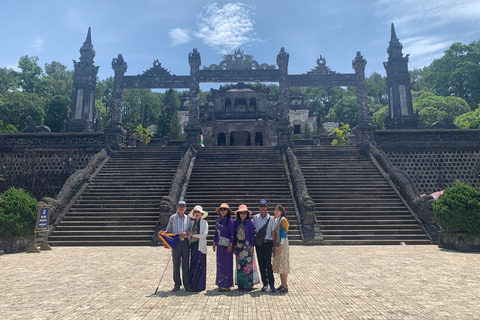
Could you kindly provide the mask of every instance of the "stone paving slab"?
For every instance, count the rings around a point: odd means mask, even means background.
[[[53,247],[53,250],[35,254],[20,253],[0,256],[0,319],[186,319],[190,320],[205,319],[449,319],[480,319],[480,254],[442,250],[435,246],[294,246],[290,247],[291,269],[288,294],[261,292],[258,284],[253,292],[245,293],[234,290],[224,293],[215,290],[215,255],[209,247],[207,266],[207,290],[200,293],[190,293],[183,290],[173,294],[172,266],[169,251],[159,247]],[[163,271],[166,270],[157,295],[153,295]]]

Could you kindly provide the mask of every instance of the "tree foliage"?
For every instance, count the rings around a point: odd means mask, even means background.
[[[459,97],[465,100],[472,110],[476,108],[480,101],[480,44],[477,40],[467,45],[460,43],[456,43],[452,44],[442,57],[433,61],[426,71],[425,79],[428,87],[432,89],[434,93],[443,96],[452,96]]]
[[[7,92],[1,95],[0,96],[0,117],[4,124],[10,124],[16,127],[20,131],[24,129],[31,122],[43,123],[44,115],[45,117],[44,104],[44,100],[40,98],[37,94],[25,92],[14,91],[12,92]]]
[[[159,117],[157,136],[159,137],[170,136],[174,138],[176,136],[178,137],[179,133],[178,129],[179,119],[177,112],[180,106],[179,94],[176,90],[170,89],[166,91],[164,96],[163,103],[165,107],[160,118]],[[173,132],[170,134],[171,130]]]
[[[470,111],[470,108],[462,98],[455,97],[451,96],[447,97],[439,96],[431,92],[425,91],[414,92],[412,92],[413,100],[413,105],[414,111],[418,112],[421,124],[425,128],[429,128],[431,124],[437,121],[443,121],[448,119],[453,120],[459,116]]]
[[[22,189],[16,189],[15,187],[11,187],[0,196],[0,236],[4,237],[25,236],[33,234],[36,222],[37,206],[37,201]]]

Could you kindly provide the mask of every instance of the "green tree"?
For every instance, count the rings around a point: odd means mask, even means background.
[[[148,89],[130,89],[124,91],[123,100],[124,107],[123,120],[125,127],[131,129],[135,128],[138,124],[142,124],[143,126],[147,127],[151,124],[157,123],[163,109],[163,106],[160,93],[155,93]]]
[[[10,124],[8,125],[4,125],[2,120],[0,120],[0,133],[18,133],[18,131],[16,127]]]
[[[176,127],[176,123],[172,125],[172,122],[179,122],[179,119],[177,115],[177,112],[180,105],[179,95],[177,91],[172,89],[170,89],[165,92],[164,97],[164,103],[165,108],[160,117],[158,123],[158,127],[157,136],[159,137],[168,136],[171,129]]]
[[[0,236],[5,237],[24,236],[33,235],[36,221],[37,207],[37,201],[22,189],[16,189],[15,187],[11,187],[0,196]]]
[[[358,114],[357,99],[355,93],[351,90],[346,90],[342,89],[343,91],[340,97],[336,99],[333,108],[330,109],[325,119],[332,121],[336,121],[346,123],[353,127],[357,124],[357,112]]]
[[[434,93],[443,96],[454,96],[463,98],[472,109],[476,108],[480,101],[480,45],[477,40],[467,45],[459,43],[453,43],[441,58],[434,60],[430,66],[428,66],[425,78],[428,87],[432,89]]]
[[[389,112],[388,107],[389,106],[385,106],[381,108],[374,113],[371,118],[371,123],[378,129],[385,129],[385,119]]]
[[[424,91],[412,92],[413,100],[413,109],[419,113],[420,120],[425,128],[427,128],[434,122],[449,119],[453,120],[459,116],[470,111],[470,108],[463,99],[456,97],[444,97],[436,95],[433,92]]]
[[[308,122],[305,122],[303,125],[303,131],[302,129],[303,134],[303,138],[307,139],[311,139],[312,137],[312,128]]]
[[[50,128],[52,132],[59,132],[63,129],[64,121],[68,116],[71,99],[63,95],[58,95],[52,97],[47,103],[45,110],[45,120],[44,124]]]
[[[31,122],[43,123],[43,119],[45,115],[44,106],[44,100],[40,98],[37,94],[33,93],[15,91],[13,92],[7,92],[1,95],[0,96],[0,120],[2,120],[5,125],[13,125],[20,131],[24,129]]]
[[[383,106],[388,104],[388,95],[387,90],[386,77],[380,75],[379,73],[373,72],[369,77],[365,79],[366,83],[367,91],[367,96],[372,98],[372,102]]]
[[[44,68],[46,76],[43,79],[43,83],[46,87],[45,89],[50,96],[63,96],[67,98],[71,99],[73,88],[73,71],[66,71],[67,67],[60,63],[55,61],[49,64],[45,64]]]
[[[462,129],[478,129],[480,124],[480,107],[472,111],[463,114],[459,116],[455,119],[454,123]]]
[[[17,90],[19,85],[20,80],[19,77],[18,73],[12,69],[2,68],[0,68],[0,94],[1,94],[8,91]]]
[[[414,91],[420,91],[424,90],[429,91],[430,89],[425,79],[425,77],[427,73],[428,67],[425,67],[421,69],[414,68],[412,71],[409,71],[410,76],[411,90]]]
[[[21,71],[19,74],[20,82],[20,86],[24,92],[33,93],[41,93],[42,89],[41,86],[43,73],[41,68],[38,64],[38,57],[35,56],[31,57],[27,55],[21,57],[19,61],[18,66]]]
[[[440,110],[434,107],[426,107],[419,111],[419,118],[423,128],[429,128],[434,122],[441,121],[445,120],[448,116],[449,115],[445,112]]]
[[[111,110],[113,102],[113,96],[114,78],[110,77],[106,79],[98,82],[96,89],[96,106],[100,99],[105,109],[105,118],[101,119],[101,127],[105,128],[109,125],[111,118]],[[125,90],[126,93],[130,90]]]

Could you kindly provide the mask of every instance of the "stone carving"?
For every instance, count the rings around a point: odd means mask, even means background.
[[[244,55],[243,51],[239,49],[232,54],[224,55],[223,60],[217,65],[212,63],[209,67],[203,66],[203,70],[250,70],[254,69],[261,70],[271,69],[275,69],[275,65],[271,65],[264,63],[260,64],[255,60],[253,59],[253,55]]]
[[[337,74],[337,72],[333,71],[327,66],[326,65],[326,60],[321,54],[318,59],[317,57],[316,63],[318,64],[312,70],[307,72],[307,74],[321,75],[332,74]]]
[[[287,148],[284,153],[284,158],[287,164],[288,172],[292,184],[295,200],[298,206],[300,218],[302,235],[304,244],[317,244],[323,239],[320,228],[316,218],[315,209],[315,203],[309,195],[304,178],[299,166],[298,161],[293,151],[289,148]]]
[[[167,68],[162,67],[160,62],[156,58],[153,63],[153,67],[145,71],[141,76],[148,77],[159,77],[166,78],[174,76],[166,69]]]
[[[174,177],[172,180],[168,196],[163,196],[159,204],[159,219],[156,226],[154,234],[152,236],[152,245],[159,245],[160,241],[158,237],[158,231],[165,230],[171,215],[175,213],[176,208],[176,204],[180,199],[185,185],[188,184],[189,176],[189,171],[191,174],[191,171],[197,151],[191,146],[184,154]]]
[[[56,148],[70,148],[75,145],[75,148],[82,147],[90,148],[91,147],[103,147],[105,144],[105,139],[102,133],[94,134],[96,133],[88,134],[57,134],[54,133],[50,134],[9,134],[0,138],[0,150],[13,149],[30,149],[51,147]]]
[[[22,133],[51,133],[51,131],[49,127],[45,125],[39,125],[35,122],[31,122],[23,131],[22,129]]]

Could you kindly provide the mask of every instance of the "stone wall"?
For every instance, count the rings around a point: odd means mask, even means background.
[[[33,246],[33,240],[34,236],[33,235],[29,237],[23,237],[1,238],[0,236],[0,250],[2,250],[6,253],[12,253],[25,252],[28,248]]]
[[[404,150],[402,151],[390,151],[386,153],[394,166],[402,170],[408,174],[417,188],[422,193],[431,193],[442,190],[453,185],[457,181],[461,181],[473,186],[480,186],[480,150],[418,150],[414,151]]]
[[[11,186],[24,189],[37,199],[45,197],[55,197],[69,176],[77,170],[85,168],[93,156],[105,147],[105,141],[103,133],[31,133],[27,134],[0,134],[0,173],[6,181],[0,182],[0,193],[4,191]]]
[[[98,151],[96,150],[39,150],[24,150],[26,151],[8,152],[4,152],[0,153],[0,172],[4,175],[5,181],[0,184],[0,192],[2,192],[11,186],[20,187],[24,189],[37,199],[44,197],[55,197],[62,187],[68,177],[77,170],[85,168],[90,160]]]
[[[480,130],[383,130],[375,132],[375,138],[378,148],[385,152],[394,166],[404,171],[411,179],[420,193],[425,194],[443,190],[453,185],[457,181],[461,181],[473,186],[480,186]]]

